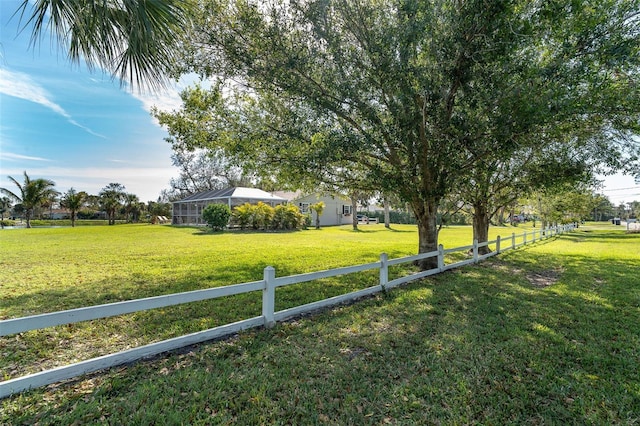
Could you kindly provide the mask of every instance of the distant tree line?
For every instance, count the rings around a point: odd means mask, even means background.
[[[2,223],[5,216],[10,217],[24,219],[27,228],[31,228],[32,219],[52,219],[54,210],[64,210],[63,214],[58,215],[70,220],[71,226],[75,226],[77,219],[106,219],[109,225],[115,224],[117,220],[131,223],[149,220],[156,216],[171,216],[171,204],[162,201],[143,203],[135,194],[127,193],[125,187],[118,183],[110,183],[96,195],[89,194],[83,191],[78,191],[73,188],[64,193],[55,190],[55,182],[44,178],[32,179],[25,170],[22,183],[9,175],[8,179],[14,184],[17,189],[1,187],[0,192],[4,195],[0,200],[0,208]]]

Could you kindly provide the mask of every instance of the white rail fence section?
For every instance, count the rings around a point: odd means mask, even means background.
[[[0,321],[0,337],[39,329],[120,315],[257,291],[262,291],[262,315],[202,331],[87,360],[72,364],[0,382],[0,399],[23,391],[76,377],[191,345],[237,333],[242,330],[261,326],[270,327],[276,323],[315,310],[333,306],[392,288],[411,281],[476,262],[509,250],[572,230],[573,224],[555,227],[516,235],[479,244],[475,239],[474,244],[445,250],[441,244],[437,251],[389,260],[384,252],[377,262],[278,278],[273,267],[265,267],[262,280],[226,286],[146,298],[68,310]],[[371,287],[280,311],[275,312],[275,290],[279,287],[365,271],[379,268],[379,283]],[[389,267],[433,257],[438,257],[437,268],[405,276],[389,281]],[[445,255],[455,252],[472,252],[472,257],[445,266]],[[479,255],[479,249],[489,245],[494,245],[496,249],[484,255]]]

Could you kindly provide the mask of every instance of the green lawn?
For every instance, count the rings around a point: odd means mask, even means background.
[[[326,424],[640,424],[640,236],[607,226],[579,228],[576,232],[491,258],[479,265],[448,272],[355,304],[210,344],[0,401],[0,424]],[[193,229],[146,225],[90,228],[15,230],[1,232],[0,316],[4,318],[259,279],[265,266],[275,266],[279,276],[373,261],[385,250],[392,258],[414,253],[418,242],[414,227],[398,226],[391,232],[380,226],[364,227],[360,233],[342,227],[281,234],[224,233],[207,235]],[[239,316],[260,315],[260,294],[190,305],[11,336],[0,340],[0,368],[6,378],[79,359],[227,322]],[[364,275],[278,290],[276,309],[369,285],[376,276]],[[453,227],[444,229],[441,238],[446,247],[470,244],[470,228]],[[494,229],[493,234],[509,235],[522,227]]]

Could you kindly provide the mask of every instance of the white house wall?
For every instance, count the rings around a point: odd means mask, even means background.
[[[292,201],[292,203],[300,208],[300,204],[314,204],[322,201],[325,205],[324,211],[320,217],[320,226],[331,226],[351,224],[352,222],[352,214],[343,214],[343,210],[344,206],[348,206],[349,210],[351,207],[351,200],[337,196],[313,194],[311,194]],[[312,212],[312,226],[315,226],[316,215]]]

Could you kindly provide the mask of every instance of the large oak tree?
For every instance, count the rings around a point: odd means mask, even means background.
[[[567,123],[596,121],[593,132],[604,132],[610,123],[620,123],[630,128],[637,127],[637,115],[629,114],[638,105],[635,81],[638,48],[637,11],[632,1],[589,2],[467,1],[340,1],[320,0],[284,2],[208,2],[199,16],[183,70],[231,79],[249,98],[226,109],[216,120],[250,123],[227,137],[212,137],[207,141],[213,147],[227,144],[248,156],[258,153],[265,163],[276,163],[292,172],[306,170],[313,176],[337,171],[343,173],[351,166],[367,173],[363,180],[376,183],[382,191],[396,193],[410,205],[419,223],[419,252],[431,252],[437,248],[436,206],[462,180],[468,179],[473,170],[495,156],[508,160],[517,151],[539,142],[529,135],[542,134]],[[435,258],[421,266],[434,267]]]

